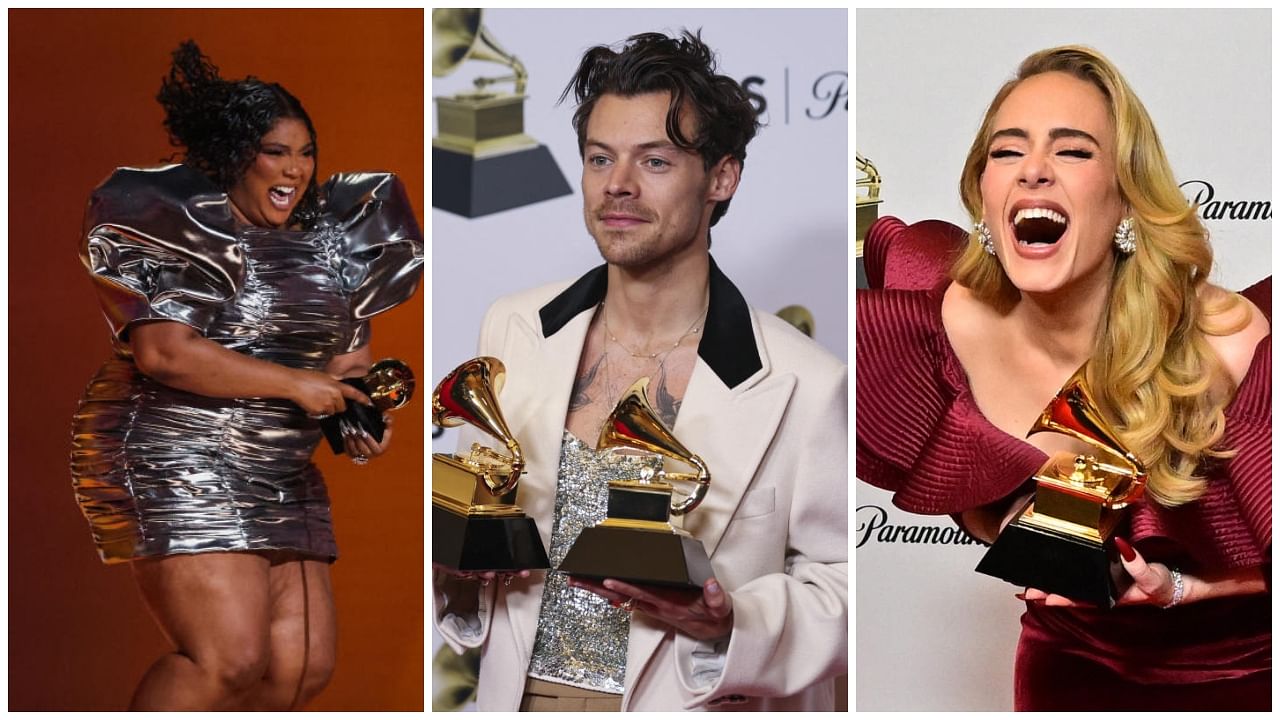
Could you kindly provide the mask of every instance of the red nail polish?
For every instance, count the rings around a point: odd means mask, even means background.
[[[1125,561],[1133,561],[1136,557],[1136,552],[1130,544],[1121,537],[1116,537],[1114,540],[1116,547]]]

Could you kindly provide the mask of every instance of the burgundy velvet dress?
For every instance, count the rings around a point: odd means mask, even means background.
[[[941,223],[912,226],[910,233],[896,219],[885,218],[868,239],[868,278],[881,289],[859,291],[856,300],[856,477],[894,492],[894,504],[914,514],[953,514],[1004,498],[1019,490],[1046,459],[1044,452],[996,428],[981,414],[941,321],[941,298],[948,282],[944,274],[955,228]],[[1267,593],[1189,603],[1166,610],[1147,605],[1103,609],[1050,607],[1028,602],[1014,668],[1016,710],[1270,710],[1271,596]],[[1271,539],[1271,336],[1260,341],[1247,374],[1226,411],[1227,427],[1223,446],[1237,450],[1235,458],[1204,467],[1209,489],[1198,501],[1172,510],[1149,501],[1137,504],[1119,535],[1128,539],[1148,561],[1174,565],[1191,574],[1261,566],[1269,579]],[[1250,298],[1269,313],[1269,299]],[[911,235],[924,238],[910,245]]]

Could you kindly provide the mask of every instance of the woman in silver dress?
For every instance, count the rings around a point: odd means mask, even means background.
[[[335,621],[328,566],[337,556],[324,481],[310,459],[322,436],[318,420],[370,399],[339,378],[363,376],[370,366],[368,319],[413,295],[422,265],[422,237],[404,190],[394,176],[377,173],[340,174],[316,184],[316,133],[300,102],[280,86],[252,78],[226,82],[193,42],[181,45],[159,93],[172,143],[186,149],[183,164],[151,169],[120,168],[94,192],[88,207],[81,253],[113,333],[113,353],[86,390],[75,420],[72,470],[76,494],[105,563],[130,562],[147,606],[175,650],[153,663],[133,695],[132,709],[282,709],[299,707],[324,687],[335,664]],[[386,451],[390,429],[379,442],[360,432],[345,435],[345,451],[359,464]]]

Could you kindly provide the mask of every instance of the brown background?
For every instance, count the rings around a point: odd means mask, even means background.
[[[108,330],[75,252],[84,206],[91,190],[118,165],[155,165],[172,154],[154,96],[177,43],[193,37],[228,79],[252,74],[282,84],[302,100],[318,129],[319,179],[339,170],[394,170],[400,174],[423,218],[423,16],[421,11],[17,11],[9,11],[9,428],[9,710],[123,709],[145,668],[168,647],[144,610],[127,566],[103,567],[73,497],[68,468],[71,417],[81,390],[109,352]],[[341,558],[333,570],[339,624],[338,665],[331,685],[309,708],[315,710],[421,710],[423,706],[423,402],[420,396],[398,414],[392,453],[362,469],[321,449],[316,457],[329,482]],[[421,289],[411,302],[374,321],[373,357],[397,356],[424,373]]]

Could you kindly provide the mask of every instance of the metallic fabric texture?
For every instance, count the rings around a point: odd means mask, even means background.
[[[410,298],[416,288],[422,265],[422,237],[405,192],[393,175],[372,173],[335,175],[322,188],[326,212],[312,231],[288,231],[235,227],[227,196],[187,165],[154,169],[119,169],[93,193],[87,213],[81,258],[91,276],[113,335],[113,354],[89,384],[74,419],[71,465],[74,488],[104,562],[205,551],[288,551],[331,561],[337,556],[324,480],[309,459],[322,438],[318,423],[289,400],[265,398],[220,399],[201,396],[163,385],[140,373],[133,362],[127,334],[134,323],[159,320],[182,322],[228,349],[289,367],[320,370],[336,355],[356,350],[368,341],[368,318]]]
[[[528,675],[535,678],[592,690],[621,694],[624,688],[630,616],[625,610],[612,607],[607,600],[586,590],[569,587],[565,573],[550,571],[546,576],[536,637]],[[662,462],[660,457],[611,454],[594,450],[565,430],[560,461],[553,524],[549,555],[553,568],[560,564],[582,530],[606,519],[609,480],[636,479],[644,466],[660,470]]]

